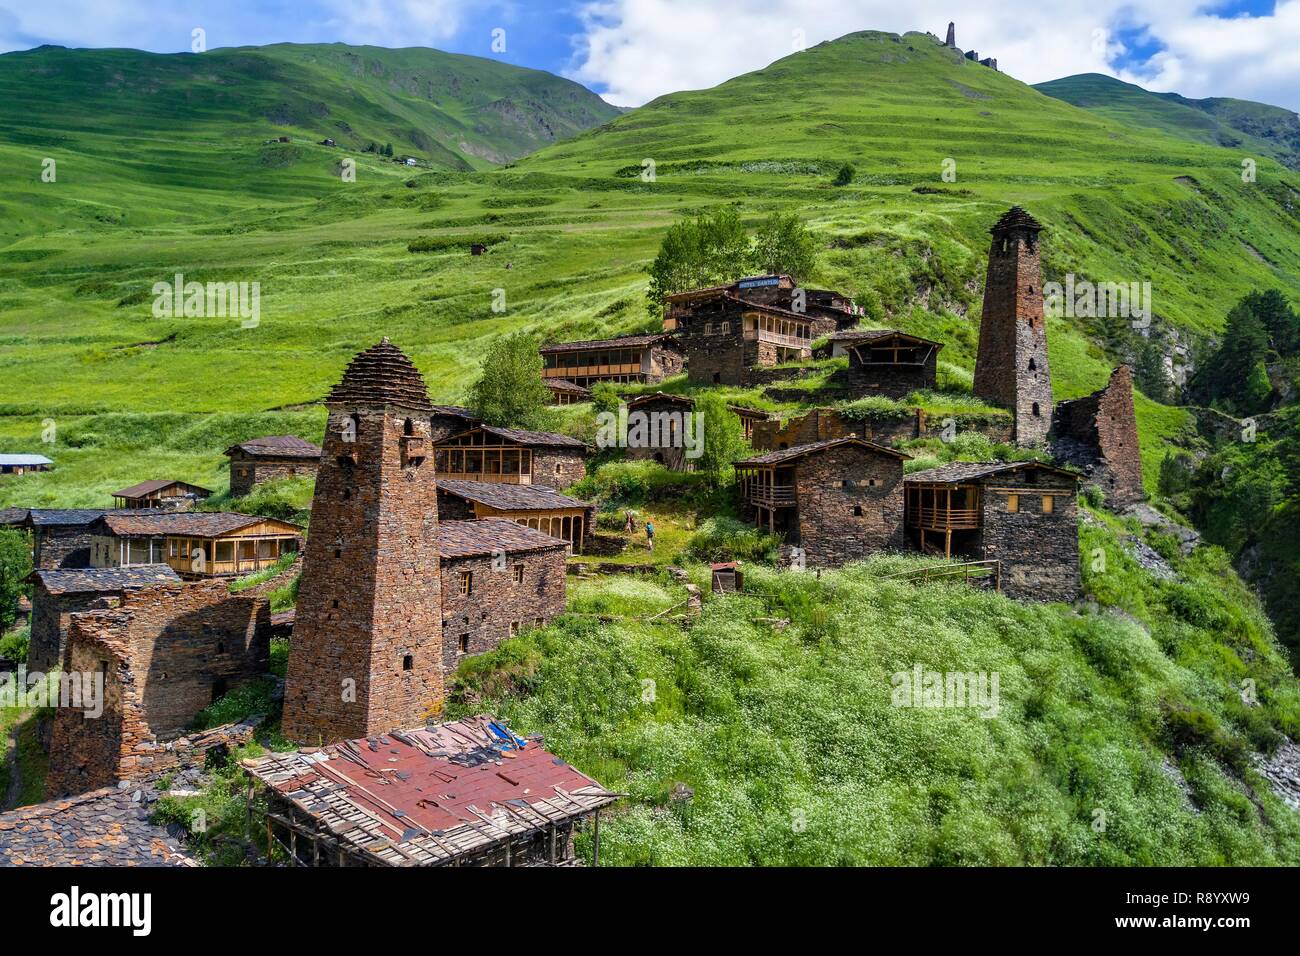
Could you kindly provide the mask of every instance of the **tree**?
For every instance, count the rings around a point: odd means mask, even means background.
[[[724,399],[717,392],[708,392],[696,397],[694,413],[702,417],[703,448],[702,453],[696,461],[697,472],[704,474],[712,487],[716,489],[728,484],[733,480],[734,474],[733,462],[746,456],[751,450],[744,436],[742,423],[737,415],[728,408]]]
[[[1163,354],[1156,343],[1148,339],[1140,339],[1137,347],[1133,371],[1135,380],[1141,391],[1152,400],[1162,403],[1169,403],[1171,395],[1170,381],[1165,367]]]
[[[1247,295],[1243,301],[1259,319],[1267,331],[1271,346],[1280,354],[1286,356],[1293,355],[1300,350],[1300,316],[1292,308],[1278,289],[1269,289],[1261,292],[1257,290]]]
[[[1268,352],[1268,331],[1255,313],[1246,296],[1229,312],[1222,344],[1195,375],[1195,391],[1204,403],[1222,402],[1240,414],[1250,414],[1261,409],[1272,387],[1262,390],[1260,376],[1263,362]]]
[[[754,238],[752,258],[757,271],[774,274],[788,274],[798,280],[807,278],[815,267],[817,255],[817,243],[800,218],[795,214],[774,213],[761,225]]]
[[[832,183],[833,186],[841,187],[849,185],[855,177],[856,171],[852,164],[846,162],[839,170]]]
[[[750,240],[734,209],[723,207],[670,227],[649,270],[651,280],[647,295],[652,311],[660,311],[668,294],[728,282],[751,269]]]
[[[471,389],[471,404],[486,423],[497,426],[530,429],[545,428],[550,423],[549,394],[543,379],[543,361],[538,351],[539,343],[537,337],[521,331],[496,339],[489,347],[483,360],[480,376]]]
[[[17,598],[27,590],[22,581],[32,572],[31,546],[26,534],[16,529],[6,528],[0,530],[0,634],[14,622]]]

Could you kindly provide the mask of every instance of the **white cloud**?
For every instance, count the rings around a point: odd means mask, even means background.
[[[338,29],[337,41],[395,47],[426,46],[445,41],[454,36],[461,27],[461,11],[467,5],[459,0],[328,0],[326,5],[332,13],[325,21],[326,26]]]
[[[957,45],[998,59],[1001,70],[1032,84],[1075,73],[1102,72],[1161,91],[1173,89],[1190,97],[1237,96],[1300,109],[1300,0],[1280,0],[1272,16],[1226,20],[1203,13],[1204,0],[1075,0],[1009,5],[1003,0],[971,0],[958,6],[947,0],[917,0],[904,6],[893,0],[591,0],[580,7],[585,29],[571,77],[595,87],[618,105],[638,105],[670,91],[708,87],[792,53],[791,32],[802,29],[809,45],[860,30],[929,31],[942,37],[949,19],[957,19]],[[1143,28],[1167,48],[1139,68],[1116,69],[1124,50],[1117,37],[1120,29]]]

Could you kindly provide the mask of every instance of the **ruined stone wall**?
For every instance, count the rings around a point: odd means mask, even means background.
[[[798,524],[797,540],[787,541],[804,549],[808,565],[814,567],[835,567],[883,551],[901,549],[903,542],[903,467],[900,459],[849,444],[806,457],[798,461],[796,477]],[[842,486],[845,480],[851,481],[851,486]]]
[[[474,520],[477,515],[473,504],[458,496],[451,495],[440,489],[438,490],[437,497],[438,516],[441,521],[454,520]]]
[[[33,566],[37,569],[86,568],[91,567],[91,537],[88,524],[71,526],[39,526],[33,529]]]
[[[92,719],[75,707],[58,707],[53,723],[47,791],[50,796],[87,790],[175,767],[193,756],[193,741],[183,733],[195,716],[220,694],[265,675],[269,668],[270,613],[268,600],[258,592],[230,595],[226,581],[207,581],[190,584],[161,585],[124,594],[118,608],[85,611],[72,616],[63,658],[64,674],[105,674],[104,713]]]
[[[1047,353],[1039,252],[1037,234],[1021,227],[994,235],[989,254],[973,394],[986,401],[1014,412],[1017,444],[1038,447],[1046,442],[1051,420],[1052,398]]]
[[[437,500],[432,451],[428,446],[429,416],[391,406],[332,403],[314,495],[287,674],[283,727],[286,737],[311,744],[367,736],[418,724],[441,710],[443,699],[441,656],[442,649]],[[425,457],[417,463],[405,454],[404,429],[408,417],[416,439],[423,439]]]
[[[982,491],[982,528],[977,538],[976,551],[984,560],[1001,560],[1002,591],[1016,600],[1061,601],[1069,602],[1077,599],[1081,591],[1076,494],[1072,486],[1047,483],[1030,483],[1009,476],[995,475],[988,480]],[[1054,510],[1047,515],[1041,510],[1044,495],[1052,495]],[[1018,494],[1018,511],[1008,512],[1009,494]]]
[[[677,344],[670,345],[656,345],[650,349],[650,367],[645,381],[652,383],[660,383],[665,378],[680,374],[685,368],[686,361],[685,356]]]
[[[585,454],[568,448],[533,448],[533,469],[532,480],[533,484],[549,486],[558,490],[564,490],[586,476]]]
[[[654,460],[675,471],[685,471],[692,467],[693,460],[686,458],[685,438],[690,426],[685,416],[693,411],[692,407],[664,399],[655,399],[640,404],[628,414],[641,413],[647,417],[646,439],[651,445],[625,448],[625,457],[629,460]],[[662,416],[656,425],[655,415]]]
[[[97,602],[103,599],[121,600],[122,590],[99,592],[52,595],[38,583],[33,590],[33,605],[27,667],[30,672],[49,673],[62,663],[71,614],[88,610]]]
[[[464,658],[489,651],[511,635],[512,625],[517,630],[546,623],[565,611],[565,546],[549,550],[507,555],[495,567],[491,556],[444,559],[442,567],[443,615],[443,661],[447,673],[453,672]],[[470,594],[461,594],[461,573],[470,573]],[[515,567],[523,565],[523,582],[515,581]]]
[[[242,497],[250,493],[256,485],[273,480],[295,477],[315,477],[318,467],[318,461],[307,458],[270,459],[237,454],[231,457],[230,470],[230,484],[231,496]]]
[[[1132,379],[1128,366],[1122,366],[1114,371],[1106,387],[1083,398],[1061,403],[1055,408],[1052,437],[1052,452],[1057,459],[1071,463],[1083,470],[1086,484],[1098,486],[1105,494],[1106,503],[1121,508],[1145,498],[1142,480],[1141,459],[1134,405]]]

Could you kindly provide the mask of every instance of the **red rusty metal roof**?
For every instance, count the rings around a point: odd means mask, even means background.
[[[542,747],[539,739],[523,741],[491,717],[480,717],[342,742],[316,751],[270,755],[243,763],[247,770],[323,828],[359,849],[396,865],[434,865],[484,849],[511,836],[584,817],[619,797]]]

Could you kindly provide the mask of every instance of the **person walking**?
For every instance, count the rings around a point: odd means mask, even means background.
[[[655,531],[652,522],[647,521],[645,528],[647,537],[647,542],[648,550],[653,551],[654,545],[654,539]]]

